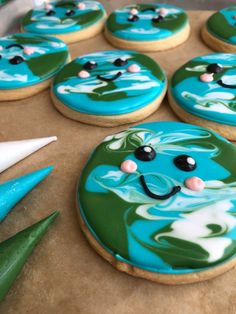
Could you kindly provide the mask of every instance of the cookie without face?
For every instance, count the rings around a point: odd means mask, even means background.
[[[224,136],[231,139],[236,139],[236,54],[231,54],[217,53],[198,57],[191,60],[178,69],[172,78],[169,93],[169,101],[173,109],[179,117],[185,121],[208,127],[218,132]]]
[[[208,46],[213,49],[217,51],[228,52],[228,53],[232,52],[236,52],[236,5],[231,7],[225,8],[213,14],[207,21],[202,30],[202,35],[203,39]]]
[[[12,100],[25,98],[35,94],[41,91],[49,86],[51,82],[51,78],[67,63],[69,57],[68,48],[66,44],[57,38],[27,34],[13,34],[0,38],[0,100]]]
[[[22,30],[26,32],[30,32],[43,35],[53,35],[63,40],[67,43],[71,43],[90,38],[101,32],[104,26],[106,15],[104,7],[98,1],[81,1],[74,0],[70,1],[59,1],[47,3],[42,7],[31,10],[24,16],[22,23]]]
[[[105,30],[105,34],[108,40],[116,47],[124,49],[132,49],[140,51],[160,51],[175,47],[187,40],[190,32],[190,28],[187,15],[183,9],[173,6],[165,4],[149,3],[151,4],[139,4],[129,5],[115,11],[110,15],[106,23]]]
[[[111,126],[123,124],[140,120],[148,116],[157,110],[166,92],[167,80],[163,71],[160,67],[154,60],[147,56],[133,51],[119,51],[107,51],[97,52],[77,58],[67,65],[59,72],[54,81],[52,89],[52,98],[57,109],[63,113],[67,117],[86,123],[104,126]]]
[[[187,124],[174,122],[158,122],[139,125],[117,134],[106,137],[102,143],[95,149],[83,171],[78,188],[77,198],[79,210],[80,224],[91,245],[107,260],[120,270],[135,276],[139,276],[162,283],[177,284],[196,282],[214,277],[229,269],[236,264],[236,217],[236,177],[235,164],[236,150],[235,146],[212,131],[204,128]]]

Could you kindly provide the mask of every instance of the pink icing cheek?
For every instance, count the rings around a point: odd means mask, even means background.
[[[132,173],[136,171],[137,169],[137,165],[134,161],[130,160],[126,160],[122,162],[120,167],[121,171],[125,172],[126,173]]]
[[[138,14],[138,10],[134,8],[132,9],[128,12],[132,15],[137,15]]]
[[[164,8],[160,8],[159,13],[162,15],[167,15],[168,13],[168,9]]]
[[[83,70],[79,72],[78,75],[80,78],[88,78],[90,76],[89,72],[88,72],[84,70]]]
[[[54,7],[50,4],[45,4],[45,9],[48,10],[52,10],[53,8]]]
[[[205,73],[200,76],[200,80],[203,82],[212,82],[214,80],[213,73]]]
[[[233,18],[234,19],[236,20],[236,15],[234,15]]]
[[[77,8],[81,10],[85,9],[86,8],[86,4],[81,2],[82,3],[78,3]]]
[[[184,183],[187,188],[194,191],[202,191],[205,187],[205,183],[201,178],[197,177],[191,177],[187,179],[186,179]]]
[[[137,64],[133,64],[129,66],[127,70],[129,71],[127,72],[135,73],[140,72],[141,69],[140,68]]]
[[[34,49],[31,47],[25,47],[23,51],[25,53],[23,54],[30,55],[34,53]]]

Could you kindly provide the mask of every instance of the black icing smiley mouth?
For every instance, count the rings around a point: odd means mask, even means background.
[[[122,72],[118,71],[120,72],[118,72],[112,77],[108,77],[110,78],[102,76],[101,75],[97,75],[97,78],[103,81],[107,82],[111,82],[119,78],[122,74]]]
[[[223,80],[218,80],[217,83],[219,85],[222,87],[226,88],[235,89],[236,89],[236,84],[234,85],[227,84],[222,81]]]

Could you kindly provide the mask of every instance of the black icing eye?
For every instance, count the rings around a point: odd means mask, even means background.
[[[71,16],[75,15],[75,11],[73,10],[68,10],[66,13],[67,16]]]
[[[136,158],[142,161],[151,161],[156,157],[156,153],[154,149],[150,146],[141,146],[137,148],[134,153]]]
[[[164,17],[160,15],[155,17],[152,19],[153,22],[158,23],[164,20]]]
[[[135,22],[139,20],[139,17],[136,15],[131,15],[130,17],[129,15],[128,21],[133,22]]]
[[[126,65],[128,62],[127,60],[124,60],[120,58],[116,59],[113,63],[114,65],[118,67]]]
[[[174,163],[176,167],[183,171],[194,171],[192,170],[196,169],[196,161],[191,157],[187,155],[180,155],[174,158]]]
[[[51,10],[50,10],[46,12],[46,16],[51,16],[55,14],[55,11]]]
[[[9,61],[11,64],[16,65],[21,63],[25,61],[21,56],[16,56],[9,60]]]
[[[83,66],[84,69],[88,70],[92,70],[96,68],[97,67],[97,63],[94,61],[90,61],[86,62]]]
[[[215,64],[209,64],[207,67],[207,72],[210,73],[219,73],[223,71],[224,69],[222,65],[214,63]]]

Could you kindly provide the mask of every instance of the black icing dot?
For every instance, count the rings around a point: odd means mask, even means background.
[[[128,21],[133,22],[135,22],[139,20],[139,17],[136,15],[131,15],[130,17],[129,15]]]
[[[117,59],[113,62],[114,65],[118,67],[126,65],[128,62],[129,61],[119,58]]]
[[[223,71],[224,69],[222,65],[215,63],[211,64],[210,63],[207,67],[207,72],[210,73],[219,73]]]
[[[142,161],[151,161],[156,157],[156,153],[154,149],[150,146],[146,146],[141,146],[136,149],[134,154],[136,158]]]
[[[47,11],[46,14],[47,16],[51,16],[55,14],[55,11],[51,10]]]
[[[11,64],[16,65],[21,63],[25,61],[21,56],[16,56],[9,60],[9,61]]]
[[[0,60],[2,58],[1,54],[0,56]]]
[[[86,62],[83,66],[84,69],[88,70],[92,70],[96,68],[97,67],[97,63],[94,61],[90,61]]]
[[[75,11],[73,10],[68,10],[66,13],[67,16],[71,16],[75,15]]]
[[[191,157],[187,155],[180,155],[174,158],[174,163],[176,167],[183,171],[194,171],[192,170],[196,169],[196,161]]]
[[[158,16],[153,18],[152,21],[156,23],[158,23],[164,20],[164,17],[160,15]]]

